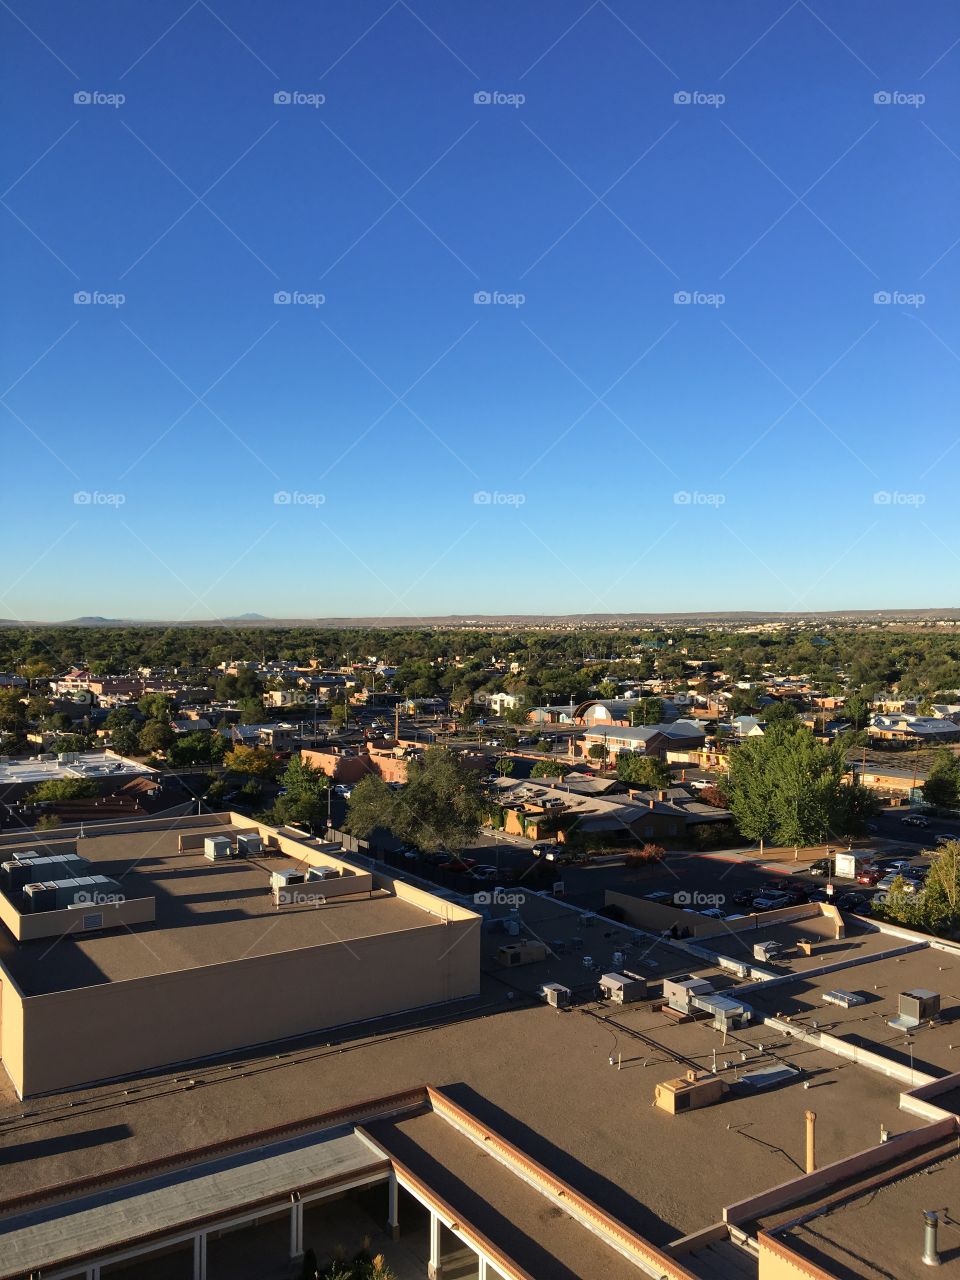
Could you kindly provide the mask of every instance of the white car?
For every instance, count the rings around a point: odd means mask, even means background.
[[[483,881],[490,881],[494,880],[498,877],[499,873],[495,867],[488,865],[480,865],[472,868],[467,874],[467,878]]]

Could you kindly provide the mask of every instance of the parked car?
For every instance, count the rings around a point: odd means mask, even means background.
[[[672,904],[675,896],[673,892],[664,890],[657,890],[643,895],[647,901],[663,904]]]
[[[917,827],[925,828],[929,826],[928,820],[924,817],[920,815],[906,815],[901,820],[902,824],[911,825]]]
[[[833,863],[831,858],[822,858],[813,862],[808,869],[808,873],[813,876],[830,876],[833,872]]]
[[[467,874],[469,879],[486,882],[496,880],[499,876],[497,868],[490,865],[478,865],[471,868]]]
[[[884,863],[884,871],[886,875],[895,872],[904,873],[911,869],[913,865],[911,860],[907,859],[898,859]]]
[[[756,888],[750,888],[737,890],[731,895],[731,901],[738,906],[752,906],[754,899],[761,894]]]
[[[889,893],[893,886],[896,880],[900,880],[904,893],[908,896],[912,896],[918,892],[918,886],[915,880],[897,873],[884,876],[878,883],[877,888],[880,892]]]
[[[451,858],[446,861],[438,864],[438,870],[449,872],[464,873],[468,872],[476,865],[475,860],[468,858]]]
[[[349,799],[352,794],[352,785],[342,784],[336,784],[334,788],[334,793],[345,799]]]
[[[760,895],[753,900],[753,907],[755,911],[765,911],[795,905],[793,898],[786,893],[768,892]]]
[[[863,885],[874,886],[882,879],[883,874],[878,867],[863,867],[857,875],[857,882]]]
[[[708,908],[699,913],[703,916],[712,919],[721,920],[726,919],[726,913],[718,908]]]
[[[407,860],[413,861],[421,858],[421,852],[416,846],[409,844],[403,844],[396,851],[397,854]]]
[[[518,745],[532,745],[536,743],[537,739],[531,736],[523,736],[518,738]]]
[[[842,910],[861,913],[865,913],[865,908],[867,908],[869,903],[869,898],[865,895],[853,892],[848,892],[840,895],[836,900],[836,906]]]
[[[953,842],[960,841],[960,835],[952,833],[944,833],[936,837],[936,844],[941,846]]]
[[[831,899],[824,888],[814,888],[807,892],[806,898],[808,902],[827,902]]]
[[[533,845],[531,852],[537,858],[544,857],[552,861],[557,859],[562,851],[560,845],[554,842],[543,842]]]

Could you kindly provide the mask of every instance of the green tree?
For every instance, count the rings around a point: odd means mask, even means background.
[[[526,724],[527,720],[527,710],[525,705],[520,704],[513,707],[509,707],[505,709],[503,718],[509,723],[516,726],[522,726]]]
[[[669,766],[657,757],[647,757],[631,752],[619,752],[616,759],[616,773],[619,780],[639,788],[658,789],[670,786],[672,778]]]
[[[99,789],[96,780],[81,778],[63,778],[61,779],[51,779],[40,784],[27,794],[26,799],[29,803],[58,803],[83,798],[90,798],[98,794]]]
[[[149,693],[140,698],[137,704],[138,709],[148,721],[153,720],[168,723],[171,718],[173,705],[172,700],[165,695],[158,693]]]
[[[549,760],[536,761],[532,768],[530,776],[534,778],[563,778],[570,770],[570,766],[559,761]]]
[[[169,724],[159,719],[148,719],[138,736],[138,742],[141,751],[147,754],[152,754],[165,751],[174,742],[175,734]]]
[[[951,808],[956,806],[960,800],[960,759],[951,752],[949,748],[943,747],[937,751],[928,779],[921,788],[924,799],[927,803],[936,807]]]
[[[514,771],[515,765],[513,760],[507,756],[501,756],[497,761],[495,767],[496,772],[502,777],[510,776]]]
[[[860,694],[853,694],[845,698],[843,709],[843,717],[850,722],[855,730],[859,730],[865,727],[869,719],[871,707],[868,701]]]
[[[110,745],[114,751],[123,756],[129,756],[137,752],[139,748],[139,736],[135,727],[129,724],[125,725],[121,724],[113,728],[110,734]]]
[[[331,708],[331,720],[333,725],[336,730],[342,730],[349,718],[349,710],[346,704],[338,703]]]
[[[746,739],[732,750],[728,780],[729,806],[744,837],[761,842],[773,839],[782,845],[811,846],[831,834],[837,836],[856,833],[872,803],[864,791],[845,780],[846,766],[843,744],[836,742],[827,746],[819,744],[805,727],[795,723],[783,722],[772,725],[762,738]]]
[[[285,794],[278,796],[273,808],[274,821],[279,824],[294,823],[308,827],[312,831],[318,826],[325,825],[328,808],[329,779],[323,771],[315,768],[299,756],[295,756],[290,759],[280,779]]]
[[[258,698],[246,698],[240,702],[240,724],[245,725],[262,724],[264,719],[264,709],[262,699]]]
[[[459,849],[479,833],[485,810],[485,798],[477,772],[460,763],[455,754],[439,747],[427,748],[422,761],[409,763],[407,784],[403,791],[394,791],[375,774],[359,781],[352,794],[346,823],[348,831],[357,836],[366,837],[377,827],[386,828],[399,838],[425,849]]]
[[[609,679],[605,679],[598,685],[598,694],[601,700],[611,700],[615,698],[617,691],[617,687],[615,683]]]
[[[167,752],[168,762],[175,767],[188,767],[194,765],[211,765],[222,761],[226,753],[227,743],[221,734],[202,730],[198,730],[180,736],[172,743]]]
[[[650,725],[662,723],[664,712],[664,704],[662,699],[654,697],[640,699],[635,707],[630,708],[630,724],[634,727]]]
[[[223,762],[228,771],[254,778],[269,777],[275,774],[279,762],[276,756],[266,748],[237,744],[225,754]]]

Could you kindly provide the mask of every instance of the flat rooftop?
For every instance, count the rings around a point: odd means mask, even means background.
[[[443,927],[439,918],[383,890],[328,901],[325,905],[288,905],[276,909],[270,887],[270,872],[295,867],[293,860],[278,855],[208,862],[201,851],[178,852],[178,835],[228,834],[230,827],[200,827],[87,837],[78,843],[78,851],[91,862],[90,873],[112,876],[128,898],[155,897],[156,923],[17,944],[0,925],[0,959],[25,995],[43,994],[337,942],[348,945],[351,940],[427,926]],[[15,858],[16,847],[36,847],[37,839],[4,848],[4,857]]]
[[[939,1245],[944,1275],[955,1276],[960,1268],[960,1155],[954,1153],[908,1176],[891,1178],[806,1219],[775,1237],[805,1258],[843,1280],[918,1280],[931,1274],[931,1268],[922,1262],[924,1232],[922,1210],[935,1209],[940,1216]]]
[[[562,1208],[562,1204],[533,1187],[432,1110],[426,1110],[416,1114],[364,1124],[364,1128],[385,1151],[423,1181],[460,1216],[532,1276],[561,1280],[578,1280],[582,1277],[601,1277],[605,1280],[636,1280],[645,1273]]]
[[[392,1017],[373,1027],[322,1032],[290,1043],[198,1063],[187,1070],[157,1071],[126,1081],[20,1103],[9,1090],[0,1099],[0,1197],[178,1152],[262,1126],[305,1118],[327,1108],[352,1105],[383,1093],[431,1083],[652,1244],[660,1245],[719,1220],[723,1207],[802,1172],[805,1110],[814,1105],[819,1115],[818,1153],[824,1164],[875,1144],[882,1124],[896,1135],[917,1123],[898,1109],[900,1085],[761,1025],[723,1037],[705,1023],[674,1024],[647,1003],[612,1010],[595,1002],[566,1012],[533,1002],[512,982],[522,971],[493,968],[484,963],[480,997],[453,1009]],[[652,1106],[656,1084],[683,1075],[690,1065],[710,1070],[715,1054],[718,1072],[733,1085],[749,1069],[782,1062],[801,1068],[811,1087],[804,1090],[800,1078],[777,1089],[745,1097],[733,1092],[719,1105],[674,1117]],[[550,964],[529,966],[546,981]]]
[[[806,920],[736,932],[719,922],[717,934],[696,937],[696,944],[736,960],[750,963],[777,974],[792,972],[799,974],[828,965],[857,964],[864,959],[904,947],[902,940],[874,929],[859,926],[847,916],[845,938],[835,939],[832,921],[820,915]],[[787,948],[789,954],[775,961],[753,960],[753,946],[766,942],[776,942]],[[810,956],[804,955],[796,945],[801,942],[811,942],[813,950]],[[835,985],[845,985],[838,977]]]
[[[62,762],[57,760],[25,759],[14,759],[0,763],[0,787],[24,784],[37,784],[51,780],[67,778],[116,778],[157,773],[152,767],[105,751],[75,753],[73,760]]]
[[[809,1027],[815,1020],[818,1029],[883,1054],[902,1065],[913,1065],[917,1072],[940,1076],[960,1070],[960,958],[954,953],[928,946],[897,956],[891,956],[829,973],[805,977],[764,990],[757,987],[745,997],[762,1015],[780,1014]],[[917,989],[931,990],[941,995],[940,1022],[935,1025],[924,1024],[908,1033],[887,1025],[897,1015],[899,993]],[[863,995],[866,1003],[849,1008],[823,1003],[823,993],[839,989]],[[905,941],[887,936],[889,944],[907,946]]]

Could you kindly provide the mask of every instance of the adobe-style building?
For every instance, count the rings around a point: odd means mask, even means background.
[[[8,1078],[20,1098],[474,996],[478,989],[479,919],[473,911],[340,855],[340,847],[289,835],[229,812],[202,818],[157,819],[59,828],[54,832],[0,836],[0,1055]]]

